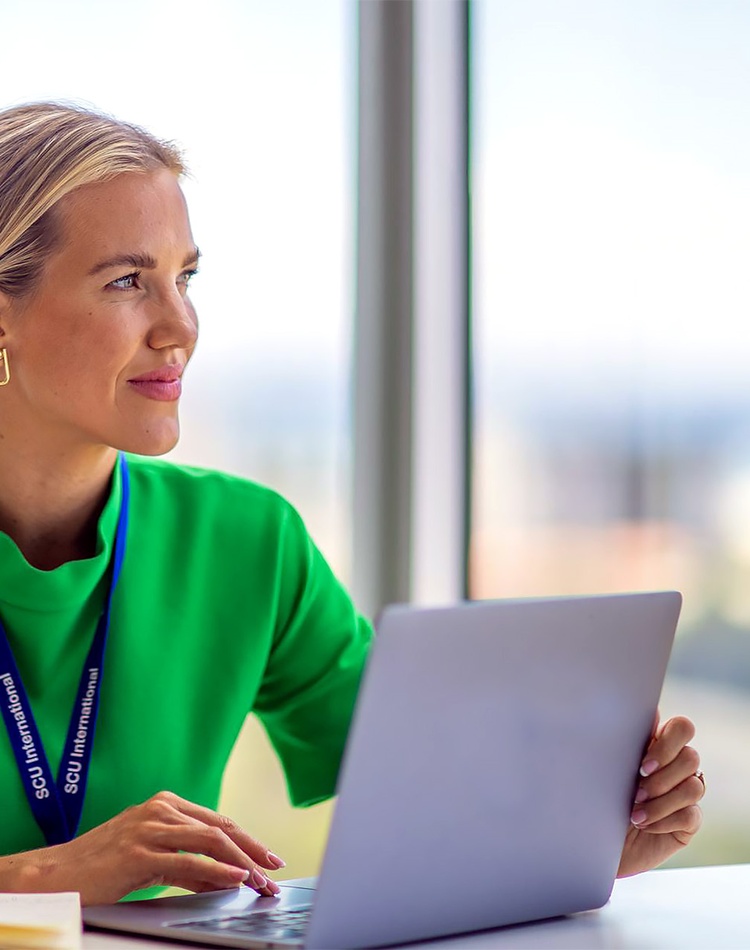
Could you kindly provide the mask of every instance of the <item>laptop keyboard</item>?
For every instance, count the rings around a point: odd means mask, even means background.
[[[310,914],[310,907],[290,910],[281,910],[255,911],[230,917],[221,917],[169,925],[198,932],[205,932],[241,934],[268,940],[300,940],[308,926]]]

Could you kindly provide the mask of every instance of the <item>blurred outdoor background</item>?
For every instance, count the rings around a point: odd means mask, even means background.
[[[470,593],[476,598],[678,588],[686,602],[661,710],[694,716],[708,784],[704,831],[675,864],[750,862],[750,755],[750,330],[750,124],[750,4],[730,0],[472,0],[473,395],[474,419]],[[0,106],[49,97],[91,104],[183,145],[192,174],[185,186],[203,266],[190,290],[201,319],[201,339],[182,401],[183,437],[173,459],[228,470],[274,486],[298,507],[319,545],[345,583],[351,580],[351,350],[353,329],[356,192],[357,5],[351,0],[134,0],[127,4],[89,0],[0,0],[6,41],[0,61]],[[329,805],[295,813],[286,803],[282,776],[259,728],[251,721],[229,766],[222,808],[287,860],[290,877],[316,872],[330,813]]]

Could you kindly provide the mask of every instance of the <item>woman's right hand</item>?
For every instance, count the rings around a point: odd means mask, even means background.
[[[66,843],[0,858],[0,890],[19,892],[79,891],[83,905],[115,902],[134,890],[156,885],[171,885],[198,892],[236,887],[244,882],[265,897],[279,893],[279,887],[261,869],[277,870],[285,865],[283,861],[246,833],[232,820],[169,792],[160,792],[144,803],[131,807],[99,826]]]

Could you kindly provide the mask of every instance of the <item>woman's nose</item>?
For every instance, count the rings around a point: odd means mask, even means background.
[[[154,349],[173,348],[186,349],[191,350],[196,344],[198,332],[198,322],[194,307],[187,296],[184,296],[176,289],[172,294],[160,301],[153,316],[153,323],[149,333],[148,345]]]

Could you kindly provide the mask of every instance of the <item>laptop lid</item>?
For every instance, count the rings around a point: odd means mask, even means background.
[[[469,603],[440,609],[388,608],[380,618],[376,648],[367,667],[340,779],[340,789],[305,946],[333,950],[378,946],[488,928],[595,908],[607,902],[614,880],[634,798],[637,770],[652,726],[682,602],[676,591],[638,594]]]
[[[631,811],[639,763],[653,720],[681,605],[678,592],[467,603],[440,609],[393,607],[383,612],[361,689],[339,781],[339,794],[309,927],[301,939],[267,915],[275,908],[283,914],[309,904],[311,881],[296,881],[282,887],[282,899],[261,898],[248,889],[84,908],[84,921],[92,927],[233,947],[361,948],[466,932],[591,909],[605,903],[611,891]]]

